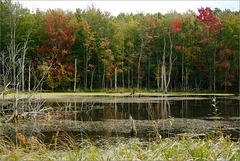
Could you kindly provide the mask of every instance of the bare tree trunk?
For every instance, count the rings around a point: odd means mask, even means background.
[[[217,44],[217,40],[215,44],[214,58],[214,69],[213,78],[214,76],[213,80],[214,78],[213,83],[213,90],[216,91],[216,68],[215,64],[216,58],[216,52]]]
[[[189,89],[188,84],[188,71],[186,67],[186,81],[185,85],[186,85],[185,89],[188,90]]]
[[[197,91],[198,89],[198,87],[197,82],[195,77],[195,87]]]
[[[29,64],[28,75],[28,91],[30,94],[30,90],[31,86],[30,88],[30,83],[31,79],[30,81],[31,74],[31,70],[30,69],[31,65],[31,61]]]
[[[74,84],[74,92],[76,92],[76,83],[77,69],[77,59],[75,59],[75,71]]]
[[[142,53],[140,53],[138,65],[138,78],[137,82],[138,80],[137,85],[138,90],[140,87],[140,65]]]
[[[123,89],[125,87],[124,80],[125,82],[124,77],[124,61],[122,57],[122,63],[123,61],[122,66],[122,85]]]
[[[132,81],[131,79],[132,83],[131,84],[132,88],[134,88],[133,79],[133,67],[132,70]]]
[[[28,34],[26,40],[24,43],[23,51],[22,62],[21,69],[22,67],[22,92],[24,92],[25,88],[24,90],[25,84],[24,81],[25,83],[24,79],[25,81],[24,77],[25,63],[25,58],[26,52],[28,48],[27,46],[29,37],[31,33],[30,29],[28,32]]]
[[[149,89],[148,88],[148,67],[147,67],[146,72],[147,73],[145,77],[146,81],[145,82],[145,88]],[[146,66],[147,66],[149,66],[147,64],[146,62]],[[140,86],[140,88],[141,88],[141,87]]]
[[[164,91],[166,95],[167,92],[167,86],[166,75],[166,71],[165,66],[163,66],[164,74],[163,72],[164,84]]]
[[[182,89],[185,89],[184,84],[184,43],[183,43],[182,56]]]
[[[93,78],[96,67],[93,67],[92,72],[91,78],[91,82],[90,89],[92,93],[92,90]]]
[[[172,66],[173,64],[172,57],[172,53],[173,41],[173,37],[172,40],[170,35],[169,33],[170,45],[170,51],[169,64],[170,67],[169,68],[168,76],[167,89],[170,83],[171,77]]]
[[[14,91],[16,88],[16,82],[17,84],[16,79],[16,64],[15,59],[17,55],[16,48],[16,30],[18,22],[18,19],[17,21],[15,16],[14,19],[13,24],[14,22],[13,27],[13,45],[12,43],[13,47],[12,53],[13,55],[13,71],[14,75],[13,73],[14,85]]]
[[[128,90],[130,87],[130,67],[129,65],[128,74]]]
[[[160,64],[158,59],[157,63],[158,62],[157,75],[157,80],[158,92],[160,92],[160,74],[159,69],[160,71]]]
[[[140,62],[141,64],[141,60],[143,49],[143,37],[141,40],[141,49],[139,58],[138,67],[138,80],[137,87],[139,90],[140,86],[140,64],[141,66]]]
[[[227,83],[227,72],[225,68],[225,92],[227,91],[227,87],[226,86],[227,86],[226,81]]]
[[[24,92],[24,86],[26,85],[24,84],[24,69],[25,69],[25,64],[24,64],[25,63],[25,54],[26,54],[26,52],[25,49],[23,49],[24,50],[24,53],[22,58],[22,65],[21,66],[22,68],[21,69],[22,69],[21,75],[22,74],[22,92]],[[24,45],[25,46],[25,44]],[[25,47],[24,48],[25,48]]]
[[[148,69],[148,89],[150,89],[150,58],[149,56]]]
[[[210,71],[210,75],[209,73],[210,76],[209,83],[209,89],[211,92],[212,88],[212,64],[210,62],[210,68],[209,66]]]
[[[112,78],[110,78],[110,87],[112,90]]]
[[[164,39],[164,43],[163,56],[163,63],[162,67],[163,77],[163,82],[164,92],[167,93],[167,89],[166,76],[165,62],[165,45],[166,47],[165,36]]]
[[[85,62],[85,76],[84,87],[84,91],[86,91],[87,87],[87,79],[88,75],[87,71],[88,65],[88,48],[87,48]]]
[[[98,60],[98,75],[99,77],[98,80],[99,78],[98,85],[99,90],[101,87],[101,73],[100,66],[100,62]]]
[[[12,68],[12,71],[9,72],[12,74],[13,86],[14,91],[16,88],[16,62],[15,62],[17,54],[18,54],[16,48],[16,31],[18,24],[19,18],[18,20],[19,13],[18,15],[17,11],[20,7],[20,5],[16,3],[14,4],[11,3],[11,1],[6,1],[8,10],[9,12],[9,16],[11,32],[10,34],[11,40],[9,47],[9,57]]]
[[[16,91],[16,73],[15,60],[14,59],[16,58],[13,58],[13,90]]]
[[[104,67],[103,73],[102,84],[102,90],[106,89],[105,88],[105,64]]]
[[[2,54],[2,65],[3,79],[3,83],[4,87],[6,87],[7,75],[6,77],[5,70],[5,57],[4,53],[0,53]],[[1,26],[1,25],[0,24],[0,26]],[[1,43],[0,42],[0,44],[1,44]]]
[[[10,45],[12,45],[12,52],[11,50],[13,57],[12,55],[13,67],[13,77],[14,83],[13,81],[14,86],[13,84],[14,88],[14,92],[16,89],[16,73],[15,60],[16,54],[15,50],[16,52],[15,47],[15,29],[16,31],[15,27],[15,23],[12,25],[14,26],[13,29],[13,36],[12,43],[14,43]]]
[[[117,92],[117,67],[115,67],[115,92]]]
[[[162,65],[161,72],[161,88],[162,92],[164,88],[164,75],[163,77],[164,71],[163,67]]]
[[[168,88],[170,83],[171,77],[172,67],[173,63],[176,59],[173,62],[172,58],[172,54],[173,42],[173,37],[172,39],[169,33],[170,46],[170,50],[169,63],[168,76],[168,80],[167,82],[166,72],[165,57],[165,45],[166,47],[165,38],[164,39],[164,43],[163,58],[163,71],[164,87],[164,92],[166,93],[168,92]]]

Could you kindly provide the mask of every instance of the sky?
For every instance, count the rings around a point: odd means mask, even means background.
[[[95,1],[89,0],[76,0],[72,1],[60,0],[51,1],[43,0],[37,1],[39,0],[13,0],[18,1],[23,4],[23,6],[28,8],[32,11],[36,11],[37,7],[38,8],[43,11],[45,11],[50,8],[53,9],[60,8],[64,10],[71,10],[75,12],[76,8],[85,9],[93,4],[94,4],[96,8],[103,12],[107,11],[111,13],[111,15],[116,16],[120,13],[134,13],[134,14],[142,12],[145,13],[151,13],[153,14],[159,12],[165,14],[175,9],[179,13],[185,12],[190,9],[196,12],[198,8],[204,7],[209,7],[213,10],[214,8],[218,8],[222,10],[226,9],[230,9],[234,11],[238,11],[240,5],[238,0],[230,0],[226,1],[222,0],[218,1],[214,0],[190,1],[192,0],[184,1],[175,1],[171,0],[167,1],[161,0],[156,0],[146,1],[142,0],[140,1],[136,0],[132,1],[124,0],[119,1],[111,0],[99,0]]]

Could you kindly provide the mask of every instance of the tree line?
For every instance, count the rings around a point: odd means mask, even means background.
[[[31,13],[29,9],[25,8],[19,3],[14,3],[9,0],[1,0],[1,8],[0,17],[1,24],[0,67],[0,80],[2,88],[10,85],[12,89],[21,91],[44,90],[68,90],[84,89],[84,91],[91,91],[98,88],[104,91],[110,89],[117,91],[122,88],[153,89],[166,92],[173,90],[209,90],[216,91],[220,90],[231,91],[240,90],[240,73],[239,38],[240,32],[239,21],[240,17],[239,12],[234,12],[229,9],[221,10],[217,8],[213,9],[200,7],[197,13],[189,9],[182,14],[172,11],[164,15],[160,13],[154,14],[129,14],[121,13],[117,16],[113,16],[108,12],[103,12],[91,6],[84,10],[66,11],[60,9],[43,11],[37,10]]]

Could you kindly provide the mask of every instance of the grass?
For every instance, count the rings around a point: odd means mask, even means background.
[[[229,136],[225,137],[221,135],[217,138],[194,139],[187,137],[188,133],[181,138],[177,139],[170,139],[160,140],[160,142],[149,142],[147,146],[142,144],[138,140],[133,138],[130,143],[124,144],[120,144],[103,149],[96,147],[88,140],[83,141],[80,143],[76,142],[73,138],[69,137],[63,141],[55,138],[52,145],[46,145],[42,143],[36,138],[25,139],[24,136],[19,134],[18,141],[19,139],[18,145],[14,144],[9,138],[1,138],[0,143],[0,160],[240,160],[240,147],[239,142],[232,142]]]
[[[78,89],[77,88],[76,93],[71,90],[68,89],[64,90],[44,90],[41,92],[35,92],[35,94],[43,94],[41,95],[48,94],[66,94],[75,95],[73,94],[80,95],[86,95],[84,94],[91,95],[103,95],[126,96],[130,95],[130,93],[134,90],[131,88],[117,88],[117,92],[116,93],[114,89],[111,89],[107,88],[103,90],[101,89],[93,89],[92,92],[88,88],[85,92],[83,89]],[[147,88],[140,89],[134,88],[134,89],[136,93],[135,95],[138,95],[140,92],[142,95],[151,96],[160,96],[164,95],[168,96],[181,95],[235,95],[232,93],[228,93],[225,91],[219,91],[199,90],[187,90],[177,89],[173,89],[166,94],[162,91],[158,92],[158,90],[156,89],[145,89]],[[7,93],[4,94],[6,95],[5,98],[13,97],[16,94],[10,90],[9,89]],[[25,96],[29,93],[28,92],[22,93],[20,92],[18,93],[22,96]]]
[[[73,95],[80,96],[112,96],[123,97],[130,96],[130,93],[132,92],[120,91],[117,93],[111,90],[108,91],[104,92],[86,92],[74,93],[69,92],[63,93],[65,92],[45,93],[38,93],[34,94],[32,98],[55,98],[61,96],[75,96]],[[156,96],[187,96],[210,96],[216,95],[221,96],[232,96],[235,94],[217,93],[202,93],[184,92],[170,92],[166,94],[163,93],[165,92],[152,92],[154,93],[141,91],[136,91],[134,97],[138,97],[139,94],[141,94],[141,96],[149,96],[147,97]],[[4,96],[5,99],[14,99],[16,94],[15,93],[11,93]],[[27,98],[27,93],[19,93],[18,96],[19,97],[23,98]],[[1,97],[0,97],[1,100],[3,98]]]

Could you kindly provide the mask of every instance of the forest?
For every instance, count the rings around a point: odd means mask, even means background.
[[[240,58],[239,53],[240,27],[239,23],[240,17],[239,11],[235,13],[229,9],[222,10],[218,8],[212,9],[208,7],[204,8],[199,8],[197,13],[191,10],[187,10],[183,14],[172,11],[164,15],[160,13],[154,14],[128,14],[122,13],[117,16],[113,16],[108,12],[102,12],[93,5],[84,10],[66,11],[59,9],[42,11],[38,9],[32,13],[28,8],[24,8],[21,3],[14,3],[10,0],[1,0],[0,19],[1,23],[0,68],[0,78],[1,86],[24,92],[37,90],[56,91],[109,91],[118,92],[122,89],[137,89],[169,92],[175,90],[185,91],[192,90],[226,91],[233,92],[240,92]]]

